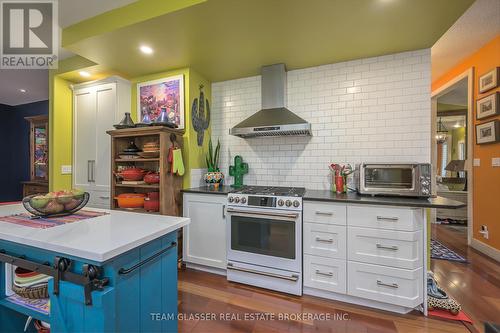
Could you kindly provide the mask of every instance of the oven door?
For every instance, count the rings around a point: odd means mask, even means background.
[[[410,164],[364,164],[360,170],[360,187],[361,193],[370,194],[385,194],[392,195],[415,196],[419,196],[419,183],[415,182],[418,176],[418,165]]]
[[[248,208],[228,208],[227,211],[227,247],[228,251],[227,256],[228,261],[234,261],[295,272],[301,272],[302,260],[302,216],[301,212]]]

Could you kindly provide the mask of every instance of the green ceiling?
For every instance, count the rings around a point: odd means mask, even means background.
[[[154,8],[144,8],[148,1],[141,0],[131,9],[126,6],[67,28],[63,33],[63,46],[71,51],[111,70],[131,77],[183,67],[192,67],[213,81],[218,81],[254,75],[258,74],[262,65],[282,62],[286,63],[288,70],[348,60],[431,47],[475,0],[232,0],[174,0],[175,6],[159,9],[155,18]],[[137,51],[140,44],[149,44],[156,52],[148,57]],[[149,0],[150,5],[160,1]]]

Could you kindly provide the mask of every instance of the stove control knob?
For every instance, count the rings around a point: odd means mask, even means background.
[[[284,204],[284,202],[281,198],[279,201],[278,199],[278,204],[279,206],[283,206]]]
[[[296,208],[300,206],[300,202],[298,200],[294,200],[293,204],[294,208],[295,206]]]
[[[230,196],[228,199],[229,203],[232,203],[234,200],[234,198]]]
[[[287,207],[290,207],[292,205],[292,201],[290,200],[286,200],[285,204],[286,204]]]
[[[247,202],[247,199],[244,197],[241,198],[241,203],[244,204]]]
[[[235,197],[234,200],[235,203],[239,203],[240,202],[240,198],[239,197]]]

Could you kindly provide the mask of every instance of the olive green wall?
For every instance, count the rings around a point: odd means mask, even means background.
[[[75,66],[65,66],[59,71],[51,71],[49,78],[49,88],[50,140],[49,144],[50,154],[50,181],[49,185],[50,190],[71,189],[72,185],[72,175],[61,175],[61,165],[72,165],[72,128],[73,124],[72,113],[72,91],[70,86],[74,83],[61,77],[81,67],[75,64]],[[132,118],[136,121],[137,97],[137,83],[181,74],[184,76],[185,126],[183,157],[186,170],[183,181],[184,188],[190,187],[191,182],[190,169],[205,168],[205,157],[211,132],[211,127],[206,131],[202,148],[197,145],[197,134],[192,127],[191,114],[191,106],[194,98],[199,97],[199,85],[204,84],[205,97],[211,102],[211,83],[194,70],[187,68],[163,72],[132,78],[131,105]]]

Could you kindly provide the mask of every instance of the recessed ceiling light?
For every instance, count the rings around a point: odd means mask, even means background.
[[[145,45],[141,45],[143,46],[139,46],[141,47],[139,48],[142,53],[147,54],[151,54],[153,53],[153,49],[150,47]]]
[[[90,77],[91,75],[91,74],[85,71],[80,71],[79,74],[83,77]]]
[[[20,89],[18,90],[22,93],[26,93],[28,91],[25,89]]]

